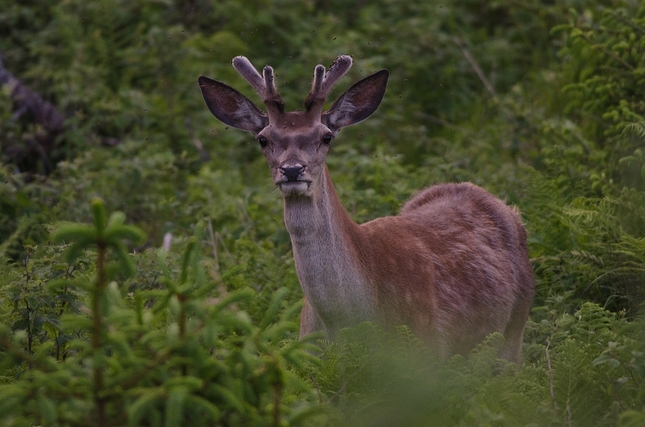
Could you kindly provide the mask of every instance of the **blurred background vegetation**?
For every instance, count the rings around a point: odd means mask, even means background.
[[[642,310],[645,275],[645,8],[640,1],[444,0],[439,2],[339,0],[96,0],[0,0],[0,402],[0,425],[379,425],[388,426],[645,425],[645,366]],[[196,80],[201,74],[228,83],[259,103],[258,97],[229,64],[234,55],[246,55],[258,68],[272,64],[287,109],[299,109],[309,89],[314,65],[331,63],[338,54],[351,54],[356,64],[332,92],[331,101],[356,80],[385,67],[392,73],[383,104],[368,121],[342,131],[327,160],[343,203],[356,222],[394,213],[412,193],[437,182],[472,181],[520,208],[526,224],[537,292],[525,339],[523,368],[500,368],[493,351],[500,338],[493,336],[470,356],[439,365],[404,328],[393,338],[369,325],[343,332],[334,343],[298,343],[297,316],[301,294],[282,220],[282,205],[255,139],[215,121],[203,103]],[[100,209],[123,212],[128,222],[148,235],[141,243],[122,236],[113,263],[101,268]],[[84,228],[75,229],[61,242],[84,241],[69,257],[65,243],[55,243],[50,234],[59,222],[94,223],[97,235],[83,241]],[[105,341],[88,343],[98,333],[88,321],[99,315],[107,322],[98,330]],[[160,250],[165,234],[172,234],[170,249]],[[98,384],[96,369],[106,374]]]

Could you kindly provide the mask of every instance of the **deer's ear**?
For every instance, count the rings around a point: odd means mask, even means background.
[[[234,89],[220,82],[201,76],[198,81],[204,99],[209,109],[214,116],[226,125],[236,128],[253,132],[254,134],[258,133],[268,125],[268,117],[246,97]]]
[[[384,69],[359,81],[352,86],[331,106],[329,110],[323,113],[322,122],[333,131],[337,131],[344,127],[357,123],[364,120],[374,113],[380,104],[385,92],[389,75],[389,71]]]

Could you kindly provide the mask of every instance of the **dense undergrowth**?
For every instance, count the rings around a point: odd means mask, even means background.
[[[0,425],[87,425],[556,426],[645,426],[645,322],[642,309],[645,290],[645,7],[632,1],[502,2],[294,1],[96,1],[19,2],[0,0],[0,57],[5,68],[67,116],[63,133],[51,135],[4,84],[0,101]],[[245,54],[259,67],[269,62],[276,69],[279,88],[290,110],[298,107],[308,92],[313,65],[349,52],[356,64],[330,98],[364,75],[386,66],[392,72],[384,103],[370,120],[341,132],[327,160],[339,194],[351,216],[359,222],[394,213],[411,194],[432,183],[470,180],[518,206],[526,224],[538,291],[527,327],[521,369],[495,358],[502,336],[491,336],[469,355],[440,364],[406,328],[389,335],[369,324],[342,331],[332,343],[315,336],[303,343],[297,339],[300,292],[278,196],[254,138],[218,124],[203,105],[195,79],[202,74],[231,84],[258,101],[229,64],[233,55]]]

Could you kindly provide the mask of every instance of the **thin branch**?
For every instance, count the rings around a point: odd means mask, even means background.
[[[55,368],[44,363],[48,358],[40,359],[25,351],[21,347],[14,344],[8,336],[4,335],[5,336],[0,336],[0,347],[6,352],[18,358],[26,363],[30,368],[36,367],[40,370],[46,373],[55,372]]]
[[[212,246],[213,256],[217,270],[219,270],[219,262],[217,248],[211,220],[209,217],[208,222],[208,228],[210,240],[211,248]]]
[[[645,35],[645,29],[639,26],[620,15],[615,11],[612,12],[613,16],[617,19],[623,23],[627,25],[644,35]]]
[[[136,375],[129,375],[126,379],[115,381],[105,389],[112,389],[112,391],[105,393],[105,398],[110,399],[121,396],[120,391],[114,391],[115,387],[121,390],[127,390],[134,386],[144,378],[150,372],[160,365],[165,364],[175,350],[175,347],[158,354],[146,365],[137,372]]]
[[[461,39],[455,36],[453,40],[457,45],[460,49],[464,56],[473,68],[475,72],[493,98],[497,98],[496,92],[493,86],[490,82],[481,68],[478,63],[467,48]]]
[[[221,246],[223,247],[226,253],[229,258],[231,257],[231,253],[229,252],[223,239],[220,233],[215,233],[216,240],[220,242]]]
[[[545,349],[549,378],[549,391],[552,399],[553,405],[557,411],[558,407],[554,391],[554,387],[553,374],[550,355],[549,352],[549,348],[551,343],[549,338],[547,338],[547,345]]]
[[[280,408],[282,396],[282,385],[278,380],[273,386],[274,391],[273,414],[273,425],[276,427],[280,427],[280,412],[281,414]]]
[[[101,305],[101,301],[105,291],[107,279],[105,270],[107,247],[99,243],[97,257],[97,280],[92,295],[93,330],[92,339],[92,348],[94,352],[94,365],[93,369],[94,391],[94,399],[97,412],[97,426],[104,427],[107,425],[106,412],[106,398],[102,396],[104,389],[104,385],[103,366],[96,366],[96,354],[102,351],[103,341],[102,337],[103,331],[103,327]]]
[[[309,377],[309,378],[313,383],[313,384],[318,396],[318,403],[323,404],[325,403],[322,392],[321,393],[320,387],[314,376],[310,374]]]
[[[604,53],[623,65],[631,71],[634,71],[634,67],[625,61],[613,52],[609,50],[602,45],[593,43],[581,30],[580,37],[588,43],[591,47],[600,49]]]
[[[365,363],[361,366],[354,372],[345,378],[342,385],[338,391],[334,392],[332,396],[331,395],[326,403],[331,404],[333,399],[336,397],[341,395],[345,390],[350,381],[357,375],[363,371],[370,362],[371,364],[371,359],[369,362]]]
[[[207,150],[204,147],[200,139],[193,133],[193,136],[192,141],[198,152],[200,157],[200,161],[203,163],[208,163],[211,159],[211,157]]]
[[[413,112],[415,116],[428,121],[435,124],[446,127],[451,129],[451,130],[455,128],[455,125],[449,122],[448,122],[437,116],[425,113],[420,111]]]
[[[203,145],[201,141],[190,125],[190,119],[186,117],[185,121],[185,125],[188,131],[189,135],[191,135],[193,144],[197,150],[199,154],[200,160],[202,163],[206,163],[210,161],[211,157],[210,155]]]

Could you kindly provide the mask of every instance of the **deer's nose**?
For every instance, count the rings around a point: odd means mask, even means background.
[[[285,178],[289,181],[297,181],[299,177],[304,171],[305,167],[299,164],[291,166],[280,167],[280,170]]]

